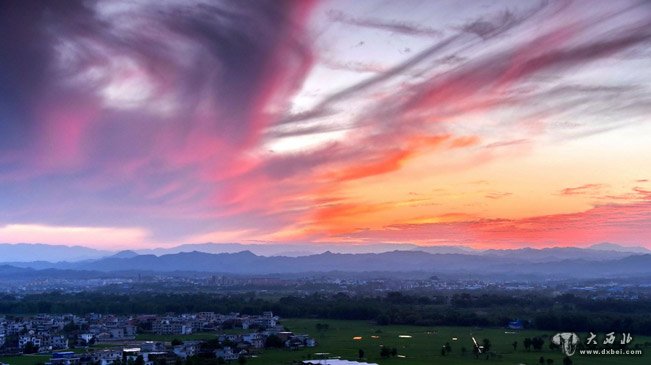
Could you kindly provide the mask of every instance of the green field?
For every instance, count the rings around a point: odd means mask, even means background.
[[[22,356],[0,357],[0,363],[4,363],[12,365],[33,365],[37,363],[43,363],[50,360],[50,355],[24,355]]]
[[[399,365],[444,364],[456,365],[475,364],[539,364],[540,356],[553,359],[553,365],[563,365],[561,352],[549,350],[549,337],[545,337],[546,343],[542,351],[525,352],[522,342],[525,337],[550,336],[554,334],[541,331],[521,331],[516,334],[507,334],[504,329],[474,329],[465,327],[380,326],[362,321],[311,320],[292,319],[281,322],[295,333],[307,333],[315,337],[318,342],[317,347],[298,351],[276,350],[266,350],[257,358],[251,359],[249,363],[257,365],[280,365],[291,364],[293,360],[302,360],[313,357],[315,353],[330,353],[330,356],[339,356],[343,359],[357,360],[359,348],[365,351],[366,357],[363,361],[377,363],[381,365]],[[647,356],[627,357],[583,357],[576,355],[572,356],[573,364],[606,365],[628,364],[635,365],[651,365],[651,348],[647,348]],[[483,358],[475,359],[472,353],[472,335],[479,341],[487,337],[492,343],[493,351],[499,354],[499,358],[488,360]],[[406,357],[384,359],[380,357],[380,345],[398,348],[398,354]],[[441,354],[441,347],[449,341],[453,352],[444,357]],[[323,331],[316,331],[316,323],[327,323],[330,329]],[[643,343],[651,340],[647,337],[635,336],[633,343]],[[518,350],[514,352],[511,343],[518,341]],[[460,353],[463,346],[468,350],[465,356]],[[398,338],[399,334],[411,336],[411,338]],[[352,340],[359,335],[362,340]],[[375,339],[370,336],[380,337]]]

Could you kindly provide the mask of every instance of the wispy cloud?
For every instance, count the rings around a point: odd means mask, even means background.
[[[356,26],[382,30],[390,32],[416,36],[439,37],[443,35],[443,31],[430,27],[406,22],[391,20],[384,20],[373,18],[368,18],[354,17],[339,11],[332,10],[328,12],[328,16],[331,21]]]
[[[563,188],[560,192],[561,195],[595,195],[601,193],[606,186],[607,185],[601,184],[585,184],[580,186],[574,187]]]
[[[508,9],[496,4],[484,13],[459,11],[448,18],[425,24],[414,19],[334,10],[311,2],[164,2],[152,8],[139,3],[74,1],[62,3],[9,2],[0,14],[0,52],[0,199],[3,203],[2,223],[40,222],[51,227],[123,227],[151,233],[134,235],[143,240],[178,240],[188,237],[289,237],[318,240],[333,235],[363,240],[397,237],[401,231],[422,239],[429,235],[459,241],[515,242],[518,232],[536,242],[560,237],[541,229],[526,229],[527,224],[543,227],[545,219],[552,232],[563,232],[562,219],[553,217],[518,221],[481,218],[497,214],[469,209],[464,218],[441,220],[445,212],[434,214],[440,223],[411,225],[414,219],[427,220],[424,206],[458,211],[459,188],[434,196],[424,182],[421,201],[381,197],[405,182],[453,180],[455,173],[545,150],[555,143],[565,143],[626,128],[648,114],[651,94],[642,75],[638,84],[626,80],[618,65],[627,61],[643,70],[639,51],[651,42],[651,11],[646,4],[631,2],[603,3],[601,7],[577,3],[539,2]],[[334,58],[324,51],[342,32],[328,38],[331,29],[370,28],[379,45],[398,39],[415,43],[390,47],[410,48],[389,61],[383,48],[358,47]],[[510,188],[490,187],[491,173],[486,176],[459,176],[458,186],[472,178],[488,182],[477,195],[482,204],[503,204],[517,197]],[[556,195],[605,195],[605,185],[556,186],[550,197],[572,201]],[[642,187],[618,197],[643,216],[647,191]],[[626,210],[625,206],[605,205],[569,218],[586,219]],[[385,191],[361,190],[360,185],[381,182]],[[325,11],[325,24],[315,24],[315,7]],[[625,231],[597,231],[623,238]],[[643,228],[633,227],[628,231],[648,234]],[[360,42],[354,36],[346,44]]]

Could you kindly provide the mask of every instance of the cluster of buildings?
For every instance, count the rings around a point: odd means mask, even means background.
[[[159,364],[164,360],[168,363],[198,355],[223,359],[229,361],[252,355],[269,346],[269,337],[274,336],[272,346],[294,350],[317,345],[315,339],[307,335],[296,334],[287,331],[278,322],[279,318],[271,312],[265,312],[259,315],[221,314],[210,312],[202,312],[193,314],[121,316],[92,314],[84,316],[68,315],[41,315],[30,317],[0,317],[0,354],[49,353],[53,355],[48,365],[59,365],[98,364],[102,365],[125,364],[137,359],[146,365]],[[167,335],[177,340],[164,342],[146,341],[147,335]],[[206,340],[188,340],[184,336],[195,332],[206,333]],[[75,347],[83,347],[86,351],[66,351]],[[223,329],[239,329],[225,334]],[[100,343],[108,346],[96,347],[92,346]]]
[[[239,313],[219,314],[212,312],[201,312],[193,314],[189,314],[158,316],[141,316],[137,318],[138,322],[143,324],[147,329],[151,324],[151,331],[156,334],[178,334],[182,335],[189,334],[193,332],[206,332],[225,327],[231,328],[254,329],[272,329],[278,326],[278,317],[269,312],[265,312],[261,315],[240,315]]]
[[[84,346],[102,341],[112,341],[131,340],[135,339],[137,328],[132,318],[107,315],[90,314],[86,316],[79,316],[71,314],[57,315],[42,315],[23,317],[8,317],[0,316],[0,348],[5,350],[1,352],[47,352],[65,349],[76,346]]]
[[[50,360],[45,365],[107,365],[137,363],[149,365],[177,363],[179,359],[183,360],[193,356],[220,358],[226,361],[232,361],[259,353],[265,346],[268,336],[277,336],[287,349],[297,349],[316,346],[316,341],[307,335],[299,335],[286,331],[277,332],[273,329],[260,332],[253,332],[241,334],[224,334],[216,336],[215,341],[211,340],[212,344],[208,344],[208,340],[192,340],[180,342],[162,342],[146,341],[132,342],[125,346],[99,349],[89,349],[83,353],[76,353],[72,351],[63,351],[53,352]]]
[[[35,317],[8,319],[0,315],[0,348],[11,347],[21,351],[27,349],[31,352],[35,352],[39,350],[46,351],[50,351],[60,349],[65,349],[69,347],[69,342],[68,337],[62,334],[66,324],[72,319],[65,316],[40,315]]]

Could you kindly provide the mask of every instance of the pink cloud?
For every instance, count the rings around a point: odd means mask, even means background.
[[[651,236],[651,201],[629,204],[613,204],[597,206],[589,210],[575,213],[542,216],[519,219],[468,219],[451,222],[419,224],[402,224],[394,225],[378,230],[361,230],[340,234],[340,238],[348,238],[370,242],[376,241],[387,242],[404,242],[461,244],[480,247],[499,247],[503,248],[527,246],[544,247],[561,245],[566,246],[584,245],[606,241],[633,244],[649,245]]]
[[[603,184],[586,184],[576,187],[570,187],[562,189],[560,192],[561,195],[591,195],[598,194],[607,186]]]

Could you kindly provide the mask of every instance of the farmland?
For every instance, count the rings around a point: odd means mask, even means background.
[[[546,360],[551,358],[555,365],[563,364],[563,357],[560,350],[551,350],[548,345],[549,339],[554,333],[534,330],[519,331],[515,333],[502,329],[485,329],[465,327],[429,327],[392,325],[388,326],[380,326],[364,321],[356,321],[292,319],[282,323],[295,333],[310,333],[318,340],[318,347],[296,351],[276,350],[267,350],[258,358],[251,359],[249,363],[259,365],[289,364],[294,360],[301,360],[317,357],[316,353],[327,353],[329,358],[339,356],[343,359],[357,360],[361,348],[366,355],[362,361],[377,363],[381,365],[413,365],[436,364],[462,365],[471,364],[538,364],[541,356]],[[582,357],[577,354],[572,357],[573,364],[608,365],[625,364],[649,364],[649,355],[648,350],[646,356],[630,356],[624,357],[610,356]],[[477,360],[472,353],[472,339],[473,335],[479,341],[488,338],[492,344],[492,350],[497,355],[486,361],[484,355]],[[541,351],[526,351],[522,344],[525,337],[543,337],[546,342]],[[380,346],[395,347],[398,352],[398,357],[380,358]],[[448,342],[453,350],[445,356],[441,356],[441,349]],[[649,337],[634,337],[634,343],[642,344],[651,340]],[[316,323],[327,324],[328,329],[316,331]],[[512,349],[514,340],[518,342],[517,350]],[[362,337],[356,341],[353,337]],[[586,336],[579,334],[583,340]],[[462,353],[464,347],[466,352]]]

